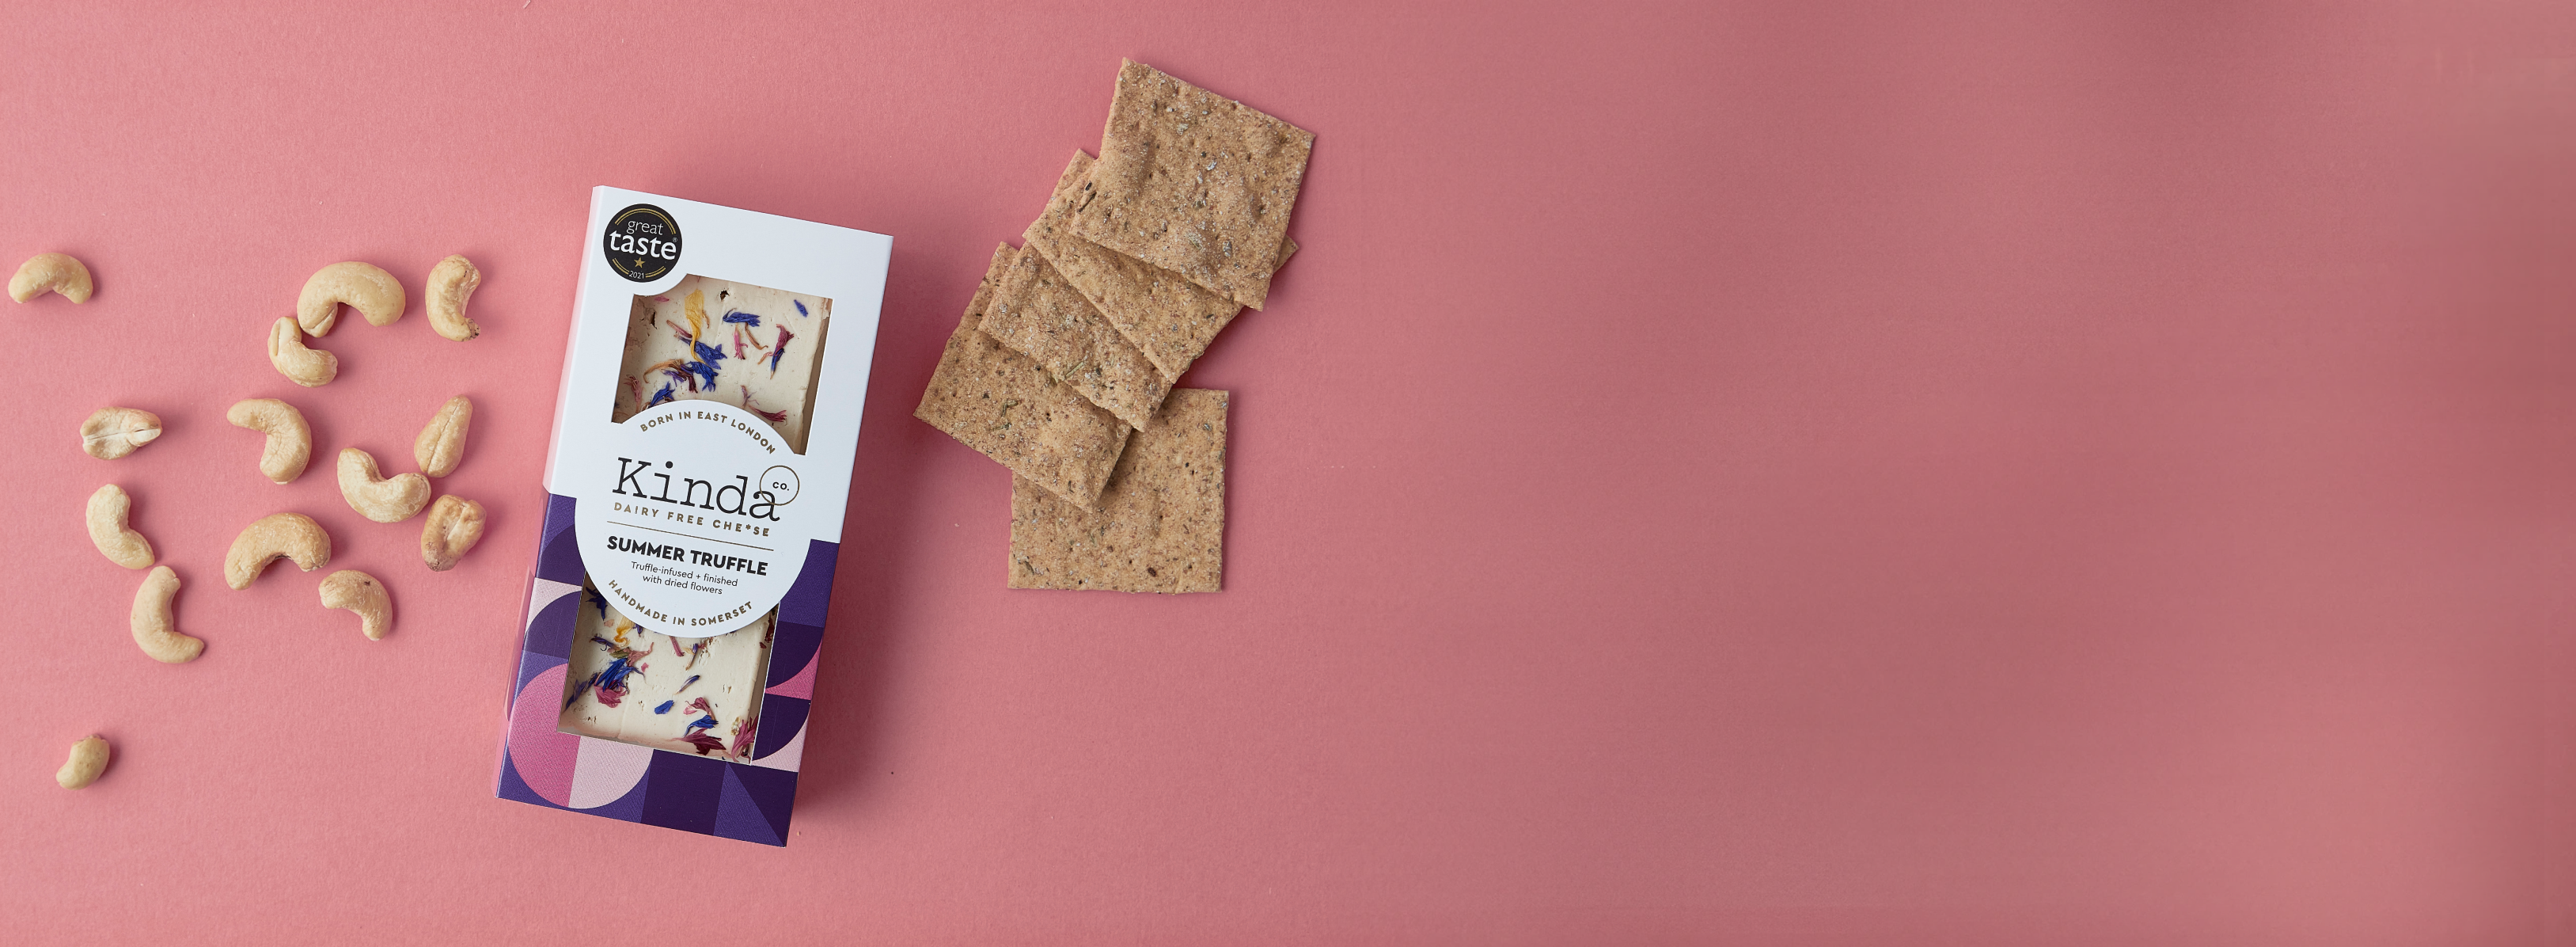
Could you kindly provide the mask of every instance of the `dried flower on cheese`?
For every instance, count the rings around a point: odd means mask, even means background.
[[[788,415],[784,410],[776,411],[768,411],[760,408],[755,404],[749,391],[747,385],[738,385],[742,393],[742,407],[762,417],[773,424],[783,423]]]
[[[769,357],[771,376],[775,377],[781,358],[785,355],[787,343],[794,335],[781,324],[778,328],[778,335],[775,347]]]

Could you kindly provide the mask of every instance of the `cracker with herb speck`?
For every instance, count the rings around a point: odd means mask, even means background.
[[[1018,480],[1030,480],[1079,507],[1095,504],[1130,433],[1130,427],[1070,389],[1055,382],[1043,365],[1007,348],[978,329],[994,291],[1017,252],[1006,243],[997,246],[985,276],[951,338],[916,411],[916,416],[1011,469]]]
[[[980,329],[1012,350],[1038,361],[1052,377],[1132,426],[1141,426],[1149,420],[1169,390],[1171,381],[1033,248],[1023,247],[1018,251],[993,290]]]
[[[1243,308],[1231,299],[1190,282],[1180,274],[1144,262],[1074,235],[1065,225],[1073,205],[1086,190],[1094,159],[1077,149],[1067,167],[1044,214],[1024,232],[1025,243],[1038,252],[1170,381],[1176,381]],[[1284,240],[1277,261],[1281,262],[1295,252],[1294,240]]]
[[[1123,62],[1091,187],[1070,210],[1069,230],[1085,239],[1179,274],[1201,286],[1256,310],[1263,307],[1315,136],[1268,115],[1133,61]]]
[[[1013,480],[1009,587],[1175,593],[1218,591],[1221,587],[1228,391],[1176,388],[1149,425],[1138,429],[1130,440],[1095,511],[1070,503],[1022,477]]]

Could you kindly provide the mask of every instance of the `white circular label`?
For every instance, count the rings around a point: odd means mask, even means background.
[[[776,502],[782,505],[793,501],[801,488],[801,482],[792,468],[781,465],[771,467],[763,473],[761,480],[762,487],[775,494]]]
[[[583,564],[592,581],[619,612],[649,630],[681,637],[710,637],[751,624],[772,609],[793,584],[805,561],[815,516],[798,516],[801,479],[795,468],[801,461],[765,421],[741,408],[711,400],[687,400],[656,406],[617,425],[597,456],[558,459],[577,479],[575,522]]]

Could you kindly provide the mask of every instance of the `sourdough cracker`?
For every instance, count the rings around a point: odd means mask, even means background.
[[[1053,378],[1130,425],[1139,427],[1149,421],[1169,390],[1171,381],[1033,248],[1023,247],[1016,253],[992,292],[981,323],[982,331],[1009,348],[1038,362]]]
[[[1228,391],[1176,388],[1149,425],[1136,430],[1095,510],[1072,504],[1024,478],[1014,477],[1009,587],[1175,593],[1221,590]]]
[[[1198,286],[1177,273],[1146,263],[1073,234],[1066,225],[1073,204],[1083,196],[1095,160],[1077,149],[1068,164],[1045,211],[1024,233],[1025,244],[1035,249],[1131,343],[1149,359],[1168,381],[1176,381],[1243,308],[1231,299]],[[1296,250],[1292,239],[1280,246],[1279,263]]]
[[[1131,60],[1123,62],[1090,191],[1072,205],[1069,230],[1085,239],[1179,274],[1194,283],[1256,310],[1263,307],[1311,149],[1313,134]]]
[[[1008,349],[978,329],[997,285],[1018,253],[1006,243],[997,246],[985,276],[953,335],[914,415],[1073,504],[1087,507],[1096,503],[1130,432],[1129,426],[1052,379],[1041,364]]]

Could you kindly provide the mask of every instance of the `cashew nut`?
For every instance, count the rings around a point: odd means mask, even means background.
[[[282,486],[296,479],[308,465],[311,451],[311,430],[301,413],[291,405],[277,399],[245,399],[228,409],[227,420],[234,425],[263,432],[267,437],[259,462],[260,473]]]
[[[305,333],[317,337],[327,335],[336,323],[339,305],[346,304],[360,311],[371,325],[384,326],[398,320],[406,310],[407,300],[403,287],[389,272],[371,264],[353,261],[330,264],[317,271],[304,286],[297,302],[296,319]]]
[[[303,342],[302,333],[295,319],[290,317],[280,317],[270,331],[267,342],[268,355],[275,369],[297,384],[307,387],[317,387],[328,383],[336,377],[338,357],[331,352],[309,348]]]
[[[328,564],[331,553],[330,538],[315,520],[298,513],[276,513],[249,524],[236,538],[225,558],[225,576],[228,585],[235,590],[246,589],[269,563],[280,558],[290,558],[303,571],[310,572]]]
[[[352,509],[379,523],[399,522],[417,514],[430,498],[432,488],[425,476],[417,473],[403,473],[389,479],[381,477],[372,454],[357,448],[346,448],[340,453],[337,468],[337,480],[345,500]]]
[[[438,334],[451,340],[463,341],[479,336],[479,325],[464,315],[470,295],[479,285],[481,277],[478,269],[462,255],[450,255],[436,265],[427,278],[425,288],[425,309],[433,327]]]
[[[445,571],[454,567],[460,558],[480,540],[485,526],[484,510],[480,504],[451,494],[439,497],[432,505],[425,521],[421,541],[422,559],[431,571]]]
[[[153,565],[156,555],[145,536],[127,526],[131,498],[117,484],[106,484],[92,494],[87,503],[86,522],[90,536],[101,554],[117,565],[131,569],[143,569]]]
[[[421,432],[415,442],[415,459],[422,472],[432,477],[446,477],[461,463],[462,448],[472,414],[472,402],[461,394],[446,401]]]
[[[25,261],[10,280],[8,293],[15,302],[24,303],[47,291],[57,292],[75,304],[85,302],[93,294],[93,281],[88,269],[78,260],[66,254],[49,252],[39,254]]]
[[[108,742],[100,736],[93,734],[75,743],[69,753],[66,761],[57,774],[58,784],[65,789],[81,789],[93,783],[101,774],[109,761],[110,749]]]
[[[176,631],[170,602],[180,588],[180,582],[173,570],[166,565],[153,568],[136,591],[131,613],[131,630],[138,647],[148,656],[158,661],[175,664],[192,661],[202,653],[204,641]]]
[[[352,570],[342,570],[331,574],[319,585],[320,602],[326,608],[351,610],[360,617],[362,633],[370,640],[379,640],[389,633],[393,618],[393,608],[388,591],[380,582],[363,572]]]
[[[153,413],[132,408],[110,407],[101,409],[89,416],[81,426],[84,451],[94,457],[111,460],[121,458],[158,438],[163,433],[160,419]]]

